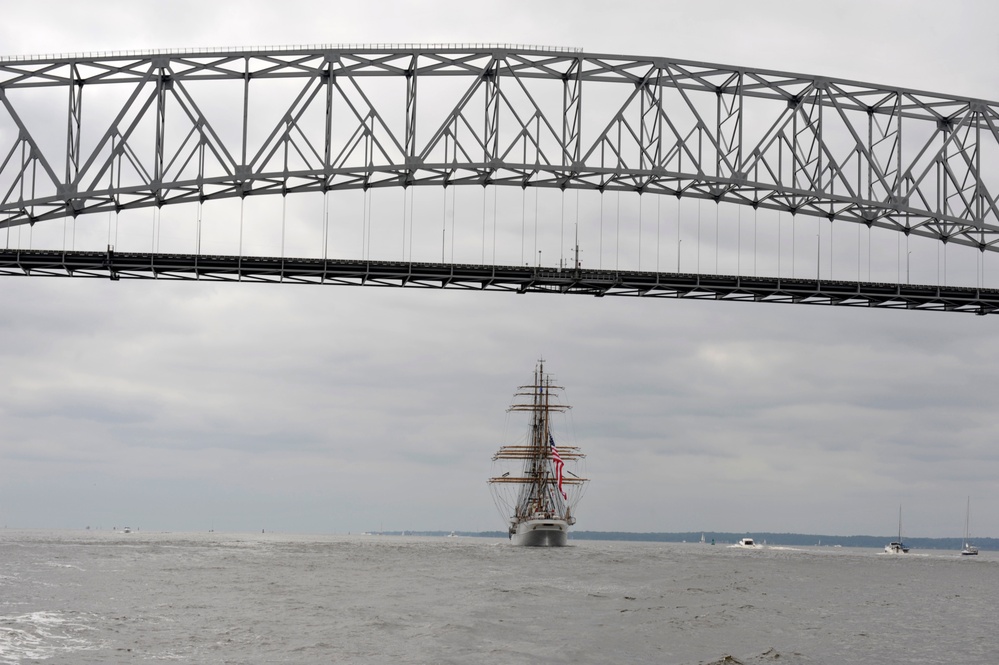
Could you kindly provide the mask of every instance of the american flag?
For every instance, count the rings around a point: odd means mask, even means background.
[[[563,470],[564,464],[559,454],[552,435],[553,434],[549,433],[550,446],[551,452],[551,458],[556,471],[558,488],[564,499],[567,499],[567,495],[563,488]]]

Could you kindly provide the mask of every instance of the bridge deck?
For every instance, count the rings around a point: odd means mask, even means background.
[[[32,250],[0,250],[0,275],[20,277],[24,275],[124,279],[198,280],[267,283],[288,283],[491,290],[515,292],[584,294],[595,296],[631,296],[659,298],[685,298],[967,312],[983,315],[999,312],[999,289],[745,276],[532,267],[243,256]]]

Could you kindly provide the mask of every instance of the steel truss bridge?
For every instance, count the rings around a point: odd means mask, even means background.
[[[651,57],[593,54],[571,49],[492,45],[323,46],[0,58],[0,229],[90,219],[136,210],[266,196],[391,188],[468,186],[582,190],[697,199],[790,214],[794,224],[819,219],[885,230],[985,254],[999,250],[999,103],[821,77]],[[604,270],[444,263],[375,261],[364,258],[308,258],[128,252],[10,247],[0,250],[0,274],[196,279],[417,286],[835,304],[990,313],[999,310],[997,289],[720,275]]]

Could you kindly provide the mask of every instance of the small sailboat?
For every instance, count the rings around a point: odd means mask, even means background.
[[[897,541],[894,541],[885,546],[885,552],[892,554],[903,554],[909,552],[909,548],[903,544],[901,533],[901,505],[899,509],[898,530],[898,537]]]
[[[963,556],[978,555],[979,551],[978,548],[970,543],[970,495],[967,500],[965,532],[961,554]]]
[[[562,402],[563,388],[553,384],[551,377],[545,373],[543,359],[536,367],[533,383],[520,387],[508,411],[529,413],[529,423],[526,439],[516,444],[502,446],[493,458],[494,465],[521,462],[521,468],[508,470],[489,479],[495,503],[508,522],[509,538],[514,545],[543,546],[563,546],[567,544],[569,526],[575,523],[575,507],[580,499],[587,480],[573,471],[584,457],[577,447],[557,443],[552,414],[565,412],[570,406]]]

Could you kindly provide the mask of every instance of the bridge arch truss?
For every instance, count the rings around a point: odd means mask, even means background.
[[[712,200],[866,225],[992,251],[999,247],[999,203],[994,188],[999,169],[999,104],[984,101],[829,78],[659,58],[584,53],[578,50],[489,45],[455,46],[400,45],[352,47],[327,45],[312,47],[14,58],[0,59],[0,228],[86,214],[249,196],[389,187],[483,185],[632,192]]]

